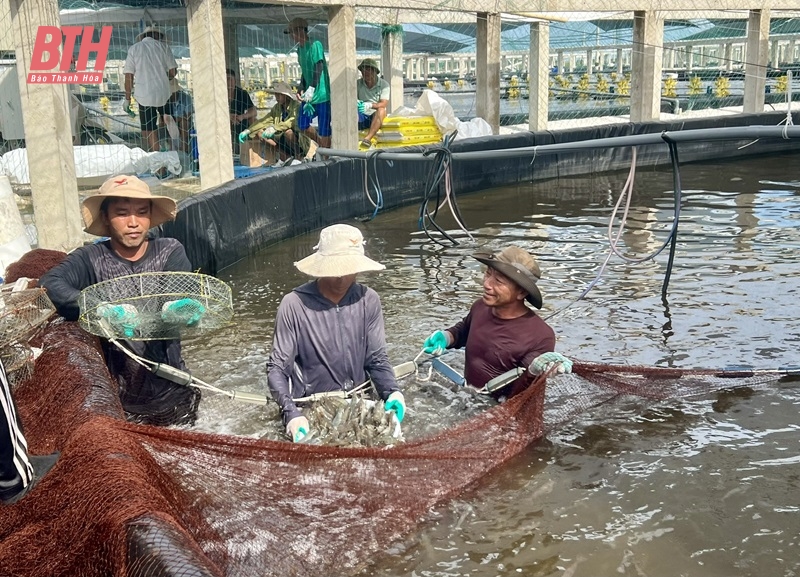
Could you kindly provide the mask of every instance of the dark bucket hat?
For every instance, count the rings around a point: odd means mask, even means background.
[[[523,249],[512,245],[495,254],[480,252],[473,255],[476,260],[498,271],[510,279],[528,293],[526,300],[536,308],[541,310],[542,304],[542,295],[537,285],[541,275],[539,266],[535,258]]]

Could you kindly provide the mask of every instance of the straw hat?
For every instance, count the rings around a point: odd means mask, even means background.
[[[376,73],[380,75],[380,69],[377,63],[377,61],[371,58],[366,58],[361,61],[358,66],[358,70],[362,70],[362,68],[367,68],[367,67],[375,69]]]
[[[266,89],[266,92],[271,93],[288,95],[292,100],[299,100],[298,95],[288,83],[281,81],[279,81],[274,84],[272,88]]]
[[[360,230],[352,226],[344,224],[338,224],[327,227],[321,231],[318,245],[314,247],[317,252],[299,261],[294,263],[297,269],[306,274],[313,277],[340,277],[363,272],[384,270],[385,266],[366,257],[364,253],[364,240]]]
[[[151,228],[174,219],[177,212],[177,203],[172,199],[167,197],[153,195],[147,184],[135,176],[119,175],[106,180],[97,194],[87,197],[82,204],[82,216],[86,227],[85,232],[99,236],[109,236],[109,231],[100,214],[100,208],[104,200],[109,197],[116,198],[147,199],[151,200]]]
[[[164,36],[163,31],[155,25],[151,25],[146,27],[136,38],[137,42],[141,40],[146,34],[151,32],[159,35],[163,40]]]
[[[284,30],[284,34],[290,34],[293,30],[300,29],[308,29],[308,21],[303,18],[298,17],[291,20],[288,25],[286,29]]]
[[[535,258],[523,249],[513,245],[507,247],[498,253],[477,253],[472,256],[480,262],[498,271],[510,279],[528,293],[526,300],[539,310],[542,306],[542,295],[537,285],[538,281],[541,277],[540,268]]]

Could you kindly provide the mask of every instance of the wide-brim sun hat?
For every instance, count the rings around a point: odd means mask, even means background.
[[[104,182],[97,194],[87,197],[82,204],[82,215],[85,225],[85,232],[99,236],[109,236],[109,228],[103,221],[100,209],[104,200],[112,198],[146,199],[151,201],[151,228],[175,219],[177,208],[176,202],[171,198],[152,194],[148,185],[136,176],[121,175],[110,178]]]
[[[163,40],[164,36],[164,33],[159,27],[155,26],[147,26],[142,32],[137,35],[136,40],[137,42],[141,40],[147,33],[151,32],[159,35]]]
[[[285,82],[280,81],[275,83],[272,87],[265,90],[268,93],[283,94],[289,97],[294,100],[299,100],[299,97],[289,84]]]
[[[371,58],[365,58],[358,64],[357,69],[362,71],[362,68],[371,68],[375,69],[376,73],[380,75],[380,69],[377,61]]]
[[[321,230],[319,242],[314,248],[316,252],[301,260],[294,263],[299,271],[316,278],[333,277],[339,277],[366,272],[384,270],[385,266],[365,256],[364,251],[364,240],[361,232],[358,228],[344,224],[336,224]]]
[[[284,34],[290,34],[293,30],[300,29],[308,29],[308,21],[303,18],[298,17],[293,19],[292,19],[284,30]]]
[[[480,252],[473,255],[476,260],[500,272],[514,282],[528,293],[526,300],[536,308],[541,309],[543,302],[541,293],[537,283],[541,277],[540,268],[535,258],[524,250],[516,246],[510,246],[497,253]]]

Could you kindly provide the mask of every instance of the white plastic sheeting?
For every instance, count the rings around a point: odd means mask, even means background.
[[[73,147],[76,175],[79,185],[100,182],[109,177],[120,174],[133,174],[154,173],[163,168],[169,171],[172,175],[179,176],[183,170],[177,152],[173,151],[148,153],[139,148],[129,148],[124,145],[92,145]],[[28,184],[30,181],[27,151],[24,147],[10,151],[0,157],[0,174],[7,176],[12,184]]]
[[[6,266],[17,261],[23,255],[31,249],[18,207],[8,178],[0,175],[0,278],[5,276],[5,270]]]
[[[433,116],[441,133],[446,136],[457,130],[456,140],[492,135],[492,128],[484,119],[477,117],[467,122],[463,122],[455,116],[452,106],[435,91],[426,89],[419,98],[414,109],[402,107],[394,111],[391,115],[400,116]]]

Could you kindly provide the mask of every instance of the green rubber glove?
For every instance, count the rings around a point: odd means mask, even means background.
[[[543,373],[547,373],[557,365],[556,374],[562,374],[571,373],[573,364],[571,360],[557,352],[546,352],[534,359],[529,368],[529,372],[534,375],[539,375]]]
[[[130,338],[134,337],[136,327],[138,326],[140,319],[138,311],[135,306],[129,304],[115,305],[105,303],[98,306],[97,311],[97,315],[101,318],[108,320],[111,325],[116,328],[121,328],[123,333],[126,338]]]
[[[385,402],[384,407],[385,411],[395,411],[399,423],[402,422],[405,414],[406,407],[403,394],[396,390],[395,392],[391,393]]]
[[[305,102],[303,105],[303,113],[308,116],[313,117],[315,114],[315,109],[313,105],[309,102]]]
[[[177,300],[165,302],[162,308],[161,315],[164,322],[171,324],[183,324],[188,327],[196,326],[202,318],[206,310],[198,300],[187,298]]]
[[[131,117],[135,117],[135,113],[131,110],[130,106],[131,102],[127,98],[123,100],[123,110]]]
[[[444,352],[448,345],[448,341],[447,337],[443,331],[436,331],[426,339],[423,345],[423,349],[425,353],[438,356]]]
[[[295,443],[300,442],[307,436],[310,429],[309,423],[306,417],[300,416],[292,419],[288,422],[286,428],[287,434]]]
[[[238,136],[239,143],[244,143],[247,139],[251,131],[247,130],[243,130],[245,131],[240,132]]]
[[[265,139],[269,139],[273,137],[274,136],[276,131],[273,125],[269,127],[265,128],[261,134],[261,138]]]

